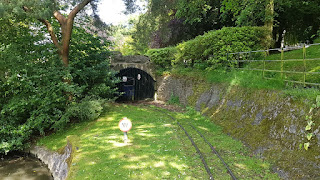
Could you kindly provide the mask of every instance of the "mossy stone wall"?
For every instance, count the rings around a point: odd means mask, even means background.
[[[278,172],[281,177],[285,179],[316,179],[320,177],[320,127],[319,112],[313,119],[317,122],[313,131],[316,135],[311,141],[311,146],[309,150],[299,149],[299,144],[306,142],[306,136],[305,127],[307,123],[305,118],[310,108],[310,104],[300,100],[295,100],[278,91],[268,90],[255,90],[236,86],[232,86],[221,84],[210,84],[200,80],[182,77],[167,76],[163,78],[158,89],[158,100],[168,101],[173,96],[178,96],[181,104],[192,106],[197,110],[210,117],[216,123],[222,126],[225,132],[242,141],[258,156],[265,158],[274,163],[274,171]]]

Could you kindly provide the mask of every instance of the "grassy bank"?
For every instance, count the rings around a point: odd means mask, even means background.
[[[301,87],[285,82],[280,78],[276,79],[267,79],[263,78],[261,72],[249,71],[243,71],[235,69],[233,70],[217,70],[205,71],[196,69],[188,68],[176,68],[169,72],[166,72],[173,76],[205,81],[209,83],[220,83],[225,84],[229,86],[238,86],[251,89],[252,90],[277,90],[282,92],[284,96],[289,96],[294,99],[303,100],[301,101],[308,100],[312,103],[320,93],[320,88],[305,88]]]
[[[85,122],[73,125],[64,131],[59,132],[43,138],[38,141],[38,145],[44,146],[52,150],[58,151],[66,145],[67,138],[75,147],[72,162],[70,162],[70,171],[68,179],[175,179],[179,178],[184,179],[206,179],[208,176],[198,155],[188,139],[175,122],[163,114],[154,110],[156,107],[141,105],[137,106],[113,104],[105,114],[97,120],[92,122]],[[209,165],[216,179],[231,179],[222,166],[222,164],[210,151],[192,129],[187,124],[191,123],[199,129],[218,150],[235,174],[240,179],[278,179],[277,175],[270,172],[271,166],[269,163],[254,157],[241,142],[233,139],[221,131],[223,130],[191,109],[185,113],[178,113],[170,112],[170,114],[179,120],[188,130],[205,155]],[[133,127],[129,134],[129,141],[127,145],[122,142],[123,134],[118,127],[118,121],[124,117],[127,117],[133,121]]]

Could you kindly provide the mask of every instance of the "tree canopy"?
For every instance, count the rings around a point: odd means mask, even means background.
[[[140,16],[139,20],[135,24],[135,29],[132,35],[133,41],[132,45],[140,51],[144,51],[149,48],[167,47],[195,37],[211,30],[217,30],[224,27],[259,26],[268,26],[273,33],[269,36],[274,40],[274,46],[279,47],[284,34],[285,43],[292,44],[299,42],[313,41],[318,35],[320,21],[319,14],[320,1],[314,0],[295,0],[290,2],[283,0],[224,0],[220,1],[216,0],[211,1],[205,0],[148,0],[148,4],[146,13]]]

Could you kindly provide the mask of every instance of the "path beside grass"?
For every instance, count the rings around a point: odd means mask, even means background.
[[[56,151],[63,148],[66,144],[67,137],[77,149],[73,156],[68,179],[161,179],[208,179],[208,176],[198,155],[188,139],[175,122],[161,113],[154,110],[157,107],[141,105],[136,106],[128,105],[111,104],[108,111],[96,121],[78,123],[65,130],[40,139],[37,144]],[[222,133],[222,129],[211,122],[194,111],[190,110],[185,114],[180,113],[168,112],[184,124],[190,122],[199,129],[216,148],[231,168],[238,179],[278,179],[277,175],[270,172],[271,167],[270,164],[254,157],[248,151],[241,143]],[[211,153],[209,148],[205,148],[206,144],[199,139],[195,139],[196,143],[202,146],[202,150],[206,157],[215,179],[230,179],[226,169],[224,169],[221,162]],[[133,128],[128,132],[129,142],[127,145],[123,143],[123,134],[118,127],[118,122],[124,117],[128,117],[133,122]],[[190,135],[196,137],[195,133]],[[190,128],[186,129],[191,132]]]

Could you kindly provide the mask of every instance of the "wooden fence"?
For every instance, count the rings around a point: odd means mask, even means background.
[[[280,73],[280,77],[285,81],[304,85],[305,88],[307,85],[314,86],[319,86],[320,88],[320,83],[317,82],[307,82],[306,79],[307,75],[320,75],[320,72],[311,72],[307,70],[307,62],[316,61],[320,62],[320,58],[307,58],[306,51],[308,47],[319,45],[320,43],[315,44],[305,45],[295,47],[287,48],[281,48],[264,50],[244,52],[229,53],[226,55],[228,61],[233,61],[236,65],[237,69],[241,70],[258,71],[262,72],[262,77],[266,79],[277,79],[275,78],[266,77],[266,72]],[[302,59],[285,59],[284,57],[285,51],[289,51],[295,49],[302,49]],[[300,66],[303,66],[303,71],[296,71],[284,70],[284,64],[287,62],[302,62]],[[280,51],[280,58],[273,60],[268,60],[267,58],[271,51]],[[287,74],[301,74],[302,76],[301,81],[297,80],[289,80],[285,78]],[[279,69],[281,70],[267,69],[266,64],[272,62],[280,62]],[[251,63],[253,62],[258,62],[262,63],[262,67],[258,68],[253,67],[248,65],[245,68],[240,65],[246,63]],[[255,53],[260,53],[260,57],[256,59],[253,55]],[[318,81],[320,82],[320,77]],[[319,49],[320,52],[320,45]],[[261,57],[262,53],[262,59]]]

